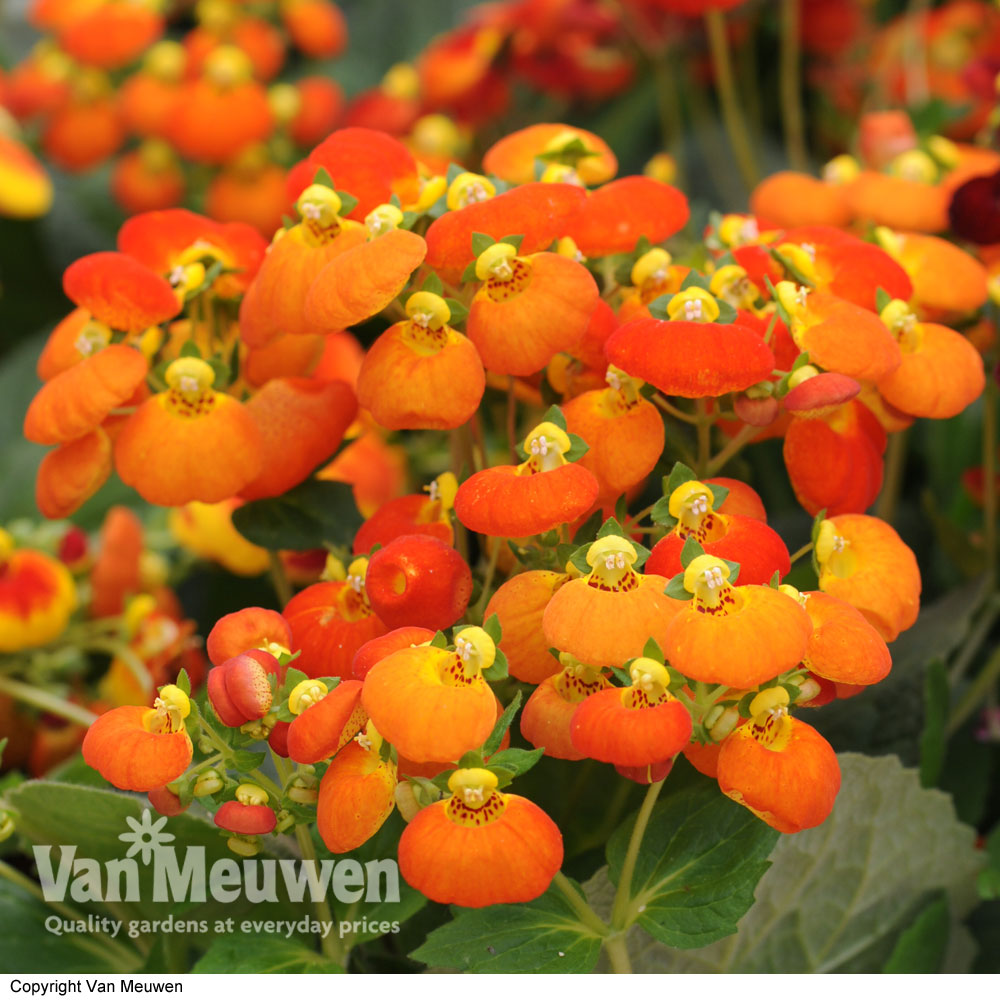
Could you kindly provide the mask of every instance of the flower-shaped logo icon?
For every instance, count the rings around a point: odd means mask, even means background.
[[[126,817],[126,821],[133,832],[120,834],[119,839],[126,843],[132,843],[125,857],[140,854],[142,863],[147,865],[155,854],[175,839],[173,834],[161,831],[167,821],[167,817],[162,817],[155,822],[152,821],[151,812],[148,808],[143,810],[140,821],[130,817]]]

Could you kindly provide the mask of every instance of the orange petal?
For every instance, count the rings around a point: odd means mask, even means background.
[[[773,174],[761,181],[750,195],[750,210],[762,220],[764,227],[786,227],[806,225],[822,225],[840,227],[847,226],[852,218],[843,187],[825,182],[806,174],[788,171]]]
[[[617,160],[607,143],[594,133],[560,123],[544,123],[530,126],[508,134],[491,146],[482,157],[483,170],[511,184],[522,185],[535,181],[535,159],[547,151],[547,145],[554,139],[572,136],[582,142],[586,149],[598,155],[582,157],[575,169],[582,182],[589,186],[603,183],[611,179],[617,171]]]
[[[39,466],[36,483],[36,503],[44,516],[51,519],[67,518],[101,487],[111,473],[111,444],[106,434],[99,428],[78,439],[63,445],[46,455]]]

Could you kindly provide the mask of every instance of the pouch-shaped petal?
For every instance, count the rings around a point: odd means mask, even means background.
[[[112,465],[110,440],[100,427],[80,438],[62,445],[43,458],[38,470],[35,494],[38,507],[44,516],[51,519],[67,518],[101,487],[110,474]]]

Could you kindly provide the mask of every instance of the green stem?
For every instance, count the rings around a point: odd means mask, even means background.
[[[987,377],[983,400],[983,423],[982,450],[984,481],[984,543],[986,551],[986,563],[990,586],[996,589],[998,583],[997,568],[997,528],[998,506],[997,483],[997,440],[998,388],[993,359],[989,358],[987,362]]]
[[[495,538],[489,552],[481,593],[478,601],[470,616],[475,621],[481,621],[490,598],[490,591],[496,572],[501,546],[505,539],[501,538]]]
[[[709,461],[707,468],[707,475],[711,476],[720,471],[726,464],[730,460],[755,438],[761,429],[747,424],[732,438],[722,450]]]
[[[801,98],[801,64],[800,31],[801,17],[800,0],[781,0],[781,18],[780,79],[781,105],[787,155],[792,169],[803,172],[808,169],[808,158],[806,150],[804,120]]]
[[[618,974],[632,974],[632,968],[624,934],[620,934],[605,940],[604,945],[613,973]]]
[[[345,968],[347,955],[341,946],[340,939],[331,933],[321,937],[321,946],[323,954],[332,961]],[[317,862],[317,857],[308,825],[304,824],[296,824],[295,833],[302,859]],[[317,920],[337,927],[328,901],[325,897],[314,902],[314,910]]]
[[[611,919],[612,930],[623,932],[629,927],[628,912],[632,900],[631,889],[635,867],[646,828],[665,779],[650,784],[636,819],[627,848],[613,904]]]
[[[890,435],[888,445],[882,489],[879,496],[876,508],[876,516],[890,524],[894,518],[901,490],[906,454],[906,430]]]
[[[707,411],[707,402],[700,398],[697,402],[697,413],[696,424],[698,453],[695,467],[695,471],[699,478],[707,477],[711,453],[711,430],[712,420]]]
[[[276,551],[269,550],[269,573],[278,600],[282,607],[287,606],[293,595],[292,588],[279,555]]]
[[[982,701],[988,697],[994,685],[1000,677],[1000,649],[997,649],[989,659],[982,670],[971,683],[950,713],[945,732],[946,737],[953,735],[976,709]]]
[[[726,34],[724,15],[718,9],[708,9],[704,16],[715,77],[716,90],[722,110],[724,125],[743,180],[750,190],[756,185],[758,176],[751,145],[735,88],[728,41]]]
[[[659,393],[654,393],[651,398],[653,403],[666,413],[678,420],[691,425],[697,425],[699,422],[699,418],[680,409],[672,404]]]
[[[74,723],[88,727],[97,719],[96,715],[84,708],[74,704],[49,692],[15,679],[0,675],[0,693],[6,693],[14,699],[55,715]]]
[[[802,557],[812,551],[813,543],[809,542],[802,546],[791,555],[790,559],[790,563],[793,564]]]
[[[602,937],[606,937],[609,932],[609,928],[600,918],[585,898],[562,872],[558,870],[553,879],[553,883],[561,892],[575,913],[586,927]]]
[[[978,620],[966,638],[961,649],[956,656],[949,672],[949,683],[953,686],[963,677],[971,664],[976,654],[989,635],[995,622],[1000,615],[1000,594],[993,593],[987,601]]]

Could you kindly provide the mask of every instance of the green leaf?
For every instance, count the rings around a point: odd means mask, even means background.
[[[482,253],[496,242],[492,236],[479,232],[473,232],[471,238],[471,246],[474,257],[478,258]]]
[[[237,750],[232,755],[230,759],[234,769],[241,772],[248,772],[260,767],[264,760],[267,753],[263,751],[257,752],[245,750]]]
[[[648,658],[652,659],[661,664],[665,662],[664,654],[658,642],[653,638],[649,638],[643,647],[642,656]]]
[[[753,903],[755,886],[769,866],[767,858],[778,839],[778,833],[706,782],[676,793],[655,806],[638,854],[630,888],[631,908],[640,926],[661,942],[681,949],[703,946],[735,932],[737,923]],[[617,886],[635,819],[631,817],[612,834],[607,847],[609,880]]]
[[[192,972],[198,974],[287,974],[294,973],[325,974],[344,973],[345,969],[306,945],[300,940],[266,936],[255,934],[222,935],[214,939],[208,950],[194,966]],[[331,933],[338,934],[335,926]]]
[[[196,343],[193,339],[189,339],[182,344],[179,353],[179,357],[192,357],[201,359],[202,355],[200,350]]]
[[[684,573],[682,572],[672,577],[664,591],[665,595],[677,600],[687,601],[693,599],[693,594],[684,587]]]
[[[517,691],[513,698],[497,721],[489,736],[483,745],[482,750],[484,756],[489,756],[496,752],[512,722],[515,715],[523,699],[522,691]]]
[[[436,273],[432,271],[426,277],[419,290],[440,296],[443,296],[444,288],[442,281]]]
[[[713,507],[717,512],[727,498],[730,492],[729,488],[721,486],[717,484],[707,484],[713,499]]]
[[[189,676],[186,669],[182,668],[179,672],[175,682],[177,686],[187,695],[191,695],[191,684]],[[0,750],[2,750],[2,745],[0,745]]]
[[[573,434],[568,434],[571,445],[569,450],[563,456],[566,462],[573,462],[577,461],[585,455],[590,449],[589,444],[580,436]]]
[[[597,534],[598,539],[610,536],[619,536],[624,537],[625,533],[621,523],[614,517],[609,517],[602,525]]]
[[[515,234],[501,237],[498,242],[508,244],[513,246],[519,250],[524,238],[524,234]]]
[[[446,649],[448,648],[449,644],[447,637],[443,631],[437,631],[432,639],[430,640],[429,645],[437,648]]]
[[[976,831],[958,822],[949,796],[937,790],[920,788],[918,772],[903,768],[897,758],[841,754],[842,785],[831,816],[821,826],[781,838],[769,859],[773,863],[756,888],[756,902],[742,920],[736,938],[681,955],[652,942],[633,957],[636,971],[769,973],[832,972],[877,972],[888,962],[901,936],[926,908],[930,893],[946,892],[953,920],[960,920],[974,903],[973,884],[983,858],[975,848]],[[952,954],[950,947],[944,970],[951,971]]]
[[[341,208],[339,213],[340,217],[345,218],[354,210],[358,203],[358,199],[353,195],[348,192],[341,190],[337,190],[336,193],[340,198],[342,203]]]
[[[681,551],[680,559],[682,565],[685,569],[694,559],[706,554],[703,547],[694,536],[689,536],[685,541]]]
[[[497,646],[502,640],[502,629],[498,615],[495,613],[483,623],[483,629]]]
[[[692,269],[688,273],[682,282],[680,291],[683,291],[693,287],[696,287],[706,291],[710,291],[710,279],[703,275]]]
[[[3,754],[9,742],[9,737],[3,737],[0,741],[0,763],[2,763]]]
[[[601,528],[603,521],[602,511],[598,509],[589,517],[573,536],[573,542],[577,545],[591,542],[597,537],[597,533]]]
[[[462,284],[471,282],[480,281],[476,272],[476,263],[474,259],[465,268],[460,279]]]
[[[782,254],[776,248],[770,248],[771,255],[789,274],[796,284],[810,288],[815,287],[815,282],[807,277],[793,264],[789,258]]]
[[[491,771],[495,768],[502,768],[508,771],[515,777],[527,772],[540,760],[544,753],[544,748],[537,748],[529,751],[521,748],[510,748],[491,755],[486,765]]]
[[[650,513],[651,520],[656,524],[669,528],[671,528],[678,523],[678,519],[671,514],[669,510],[669,496],[664,496],[655,502]]]
[[[670,302],[674,296],[671,294],[665,294],[658,297],[650,302],[647,307],[650,314],[653,318],[665,321],[669,319],[668,308]]]
[[[714,322],[726,325],[734,323],[738,317],[738,312],[733,306],[726,302],[721,300],[717,300],[719,311],[719,315]]]
[[[464,322],[469,313],[469,309],[459,300],[452,298],[446,298],[445,301],[448,306],[450,312],[449,325],[455,326]]]
[[[942,660],[936,659],[928,665],[924,683],[924,726],[920,743],[921,758],[920,763],[921,784],[925,787],[935,787],[941,773],[946,753],[946,726],[950,703],[949,687],[946,668]]]
[[[350,484],[309,479],[279,497],[250,501],[233,512],[233,522],[238,531],[253,543],[271,550],[287,549],[302,550],[317,548],[326,544],[349,547],[362,521],[354,500]]]
[[[888,974],[932,974],[940,972],[947,948],[951,921],[946,896],[940,894],[900,936],[890,957],[881,971]]]
[[[566,421],[560,406],[552,404],[546,411],[542,418],[542,422],[549,422],[554,424],[565,432],[567,429]]]
[[[492,665],[482,671],[482,675],[487,681],[494,682],[506,679],[509,675],[509,668],[506,656],[501,649],[497,649],[495,653],[495,657]]]
[[[558,888],[551,887],[542,897],[525,904],[505,904],[476,909],[453,908],[454,919],[431,932],[424,943],[410,957],[434,967],[485,973],[589,973],[597,964],[601,947],[601,937],[581,922]]]
[[[892,295],[879,285],[876,291],[876,312],[881,313],[884,309],[893,299]]]
[[[336,187],[332,177],[325,167],[319,167],[315,172],[313,178],[312,183],[324,186],[334,190]]]
[[[663,490],[664,496],[668,499],[676,489],[685,483],[697,480],[697,476],[692,468],[679,461],[674,464],[669,475],[665,480],[663,484]]]
[[[285,677],[280,694],[282,699],[287,698],[288,694],[299,684],[309,679],[309,676],[301,670],[295,667],[289,666],[285,672]]]

